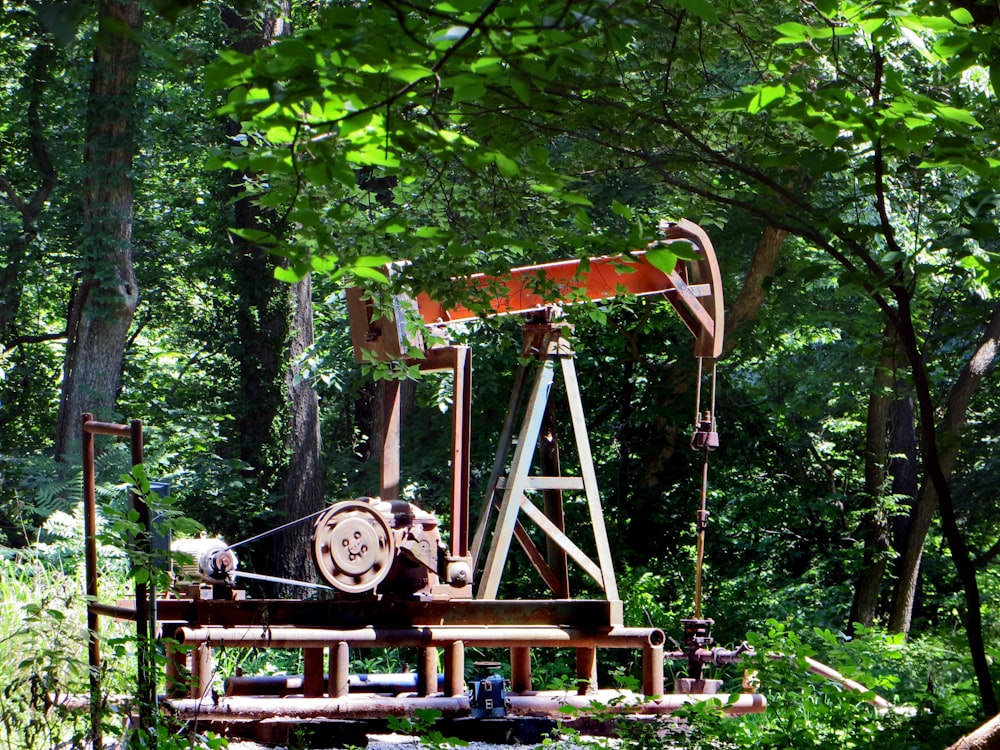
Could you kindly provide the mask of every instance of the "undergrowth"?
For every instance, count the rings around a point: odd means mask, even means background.
[[[860,630],[855,638],[809,624],[804,616],[797,620],[768,620],[765,627],[747,637],[758,655],[738,666],[711,675],[725,679],[724,692],[739,695],[745,670],[754,670],[769,705],[764,713],[725,718],[725,705],[717,699],[690,706],[672,716],[639,720],[622,718],[596,705],[587,712],[618,724],[617,748],[688,748],[706,750],[813,748],[821,750],[940,750],[980,721],[978,696],[959,633],[923,635],[907,641],[877,630]],[[52,512],[26,545],[0,554],[0,663],[6,667],[0,690],[0,750],[34,750],[87,747],[91,719],[86,710],[72,709],[66,698],[89,695],[82,519],[78,507]],[[153,723],[140,732],[125,726],[135,684],[136,639],[128,624],[102,618],[104,736],[128,748],[216,748],[225,745],[220,738],[196,735],[154,713]],[[113,520],[100,551],[102,602],[131,596],[130,562],[123,550],[130,524],[126,514]],[[292,672],[300,669],[299,653],[230,651],[219,655],[223,673],[235,665],[246,671]],[[399,649],[366,653],[351,666],[357,672],[400,671],[407,655]],[[566,653],[538,649],[536,677],[554,676],[544,684],[559,683],[557,675],[571,666]],[[433,717],[423,715],[396,728],[419,734],[436,747],[454,743],[435,730]],[[810,672],[808,659],[815,658],[875,692],[863,693]],[[608,741],[583,738],[566,727],[546,744],[555,749],[607,745]],[[889,710],[872,705],[876,693],[893,704]],[[625,669],[618,676],[623,687],[630,687]]]

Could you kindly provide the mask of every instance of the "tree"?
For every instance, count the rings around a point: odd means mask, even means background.
[[[81,268],[68,315],[68,334],[55,449],[55,456],[65,459],[78,442],[80,413],[92,412],[100,419],[111,419],[120,387],[125,346],[140,296],[132,256],[133,187],[131,174],[135,145],[135,113],[140,47],[137,33],[143,21],[139,3],[100,2],[85,132],[84,175],[82,189]]]
[[[238,190],[233,195],[235,210],[233,225],[234,265],[238,336],[234,345],[240,371],[235,442],[239,445],[240,458],[251,467],[260,489],[281,498],[267,520],[286,522],[307,516],[322,507],[324,477],[321,459],[318,398],[310,382],[300,377],[299,362],[313,342],[312,287],[308,275],[290,286],[274,278],[280,267],[266,246],[254,241],[269,233],[283,234],[282,220]],[[312,559],[303,552],[308,549],[309,527],[300,523],[275,534],[260,563],[281,576],[296,580],[313,580]],[[227,8],[223,16],[233,38],[232,48],[244,54],[267,47],[286,34],[290,4],[284,3],[275,12],[266,12],[261,28],[255,28],[249,18]],[[227,133],[232,139],[240,133],[236,123],[227,123]],[[242,176],[244,183],[257,179],[257,173],[247,171]]]

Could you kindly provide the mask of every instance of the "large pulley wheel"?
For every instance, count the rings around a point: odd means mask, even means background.
[[[388,574],[395,555],[395,544],[388,524],[381,514],[365,502],[345,501],[332,506],[318,517],[314,525],[311,548],[318,572],[328,584],[344,592],[359,593],[374,589]]]

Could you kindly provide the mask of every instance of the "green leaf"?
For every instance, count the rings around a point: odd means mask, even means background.
[[[982,127],[981,123],[967,110],[944,105],[939,105],[935,108],[935,112],[944,119],[980,128]]]
[[[786,87],[782,84],[764,86],[758,89],[747,108],[748,113],[755,114],[762,110],[770,104],[784,97],[786,93]]]
[[[353,261],[352,266],[356,268],[359,267],[380,268],[388,265],[392,263],[392,258],[386,255],[370,255],[359,257]]]
[[[530,105],[531,97],[531,86],[530,82],[523,78],[519,77],[513,77],[510,82],[512,90],[517,98],[525,105]]]
[[[288,283],[296,283],[300,281],[304,278],[306,271],[295,266],[290,267],[278,266],[274,270],[274,279]]]
[[[387,284],[389,280],[387,276],[381,271],[377,269],[358,265],[353,265],[349,270],[351,274],[359,278],[363,278],[373,280],[382,283]]]
[[[577,205],[589,207],[593,205],[589,199],[578,193],[567,191],[561,191],[552,189],[548,190],[540,189],[540,192],[548,192],[556,199],[571,205]],[[532,185],[532,189],[539,189],[540,186]]]
[[[244,228],[234,227],[229,229],[230,234],[257,245],[277,245],[277,238],[271,233],[264,230],[249,228]]]
[[[970,25],[974,23],[974,18],[969,10],[965,8],[957,8],[950,11],[950,16],[956,23],[964,25]]]
[[[809,37],[809,28],[803,24],[795,22],[787,22],[774,27],[774,30],[783,36],[777,41],[788,43],[796,43],[806,41]]]
[[[511,178],[516,177],[520,172],[520,168],[516,161],[501,152],[496,152],[493,156],[493,160],[499,170],[504,177]]]
[[[827,122],[821,122],[811,127],[812,136],[823,146],[829,148],[835,144],[840,135],[841,127],[835,123]]]
[[[388,234],[401,234],[407,231],[408,227],[408,222],[404,219],[395,215],[382,223],[379,228],[384,232]]]
[[[670,243],[670,252],[674,254],[679,259],[692,261],[700,259],[702,257],[700,252],[693,242],[685,240],[678,240]]]
[[[283,125],[269,127],[265,132],[265,136],[268,141],[275,144],[285,144],[292,143],[295,139],[294,131]]]
[[[424,78],[433,77],[435,73],[429,68],[417,65],[390,66],[389,73],[390,77],[400,80],[407,84],[411,84]]]
[[[483,77],[471,74],[462,74],[442,79],[442,87],[452,89],[452,99],[453,103],[471,102],[480,98],[486,93],[486,85]]]
[[[629,206],[622,203],[616,199],[613,199],[611,207],[611,212],[625,219],[630,222],[634,220],[634,210]]]
[[[719,16],[713,4],[704,0],[678,0],[679,5],[703,20],[712,23],[719,23]]]
[[[646,253],[646,258],[651,265],[665,273],[670,273],[675,269],[678,257],[672,250],[673,244],[669,248],[665,246],[658,246],[651,249]]]

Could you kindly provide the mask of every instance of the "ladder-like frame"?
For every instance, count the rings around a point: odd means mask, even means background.
[[[512,541],[516,538],[532,563],[556,597],[569,598],[565,581],[565,562],[568,555],[603,590],[607,601],[617,601],[619,596],[584,415],[572,349],[564,334],[565,325],[530,323],[525,328],[525,343],[491,475],[484,498],[472,547],[473,562],[477,567],[494,509],[497,517],[476,594],[477,599],[495,599]],[[556,460],[543,469],[548,475],[530,475],[558,365],[563,377],[579,463],[579,476],[563,475]],[[567,535],[562,519],[562,491],[585,492],[597,555],[597,563]],[[522,514],[535,523],[550,541],[547,559],[535,545],[519,519]],[[545,510],[539,509],[529,493],[548,493]],[[514,427],[525,395],[527,404],[515,444]],[[536,371],[529,392],[525,393],[532,368]]]

